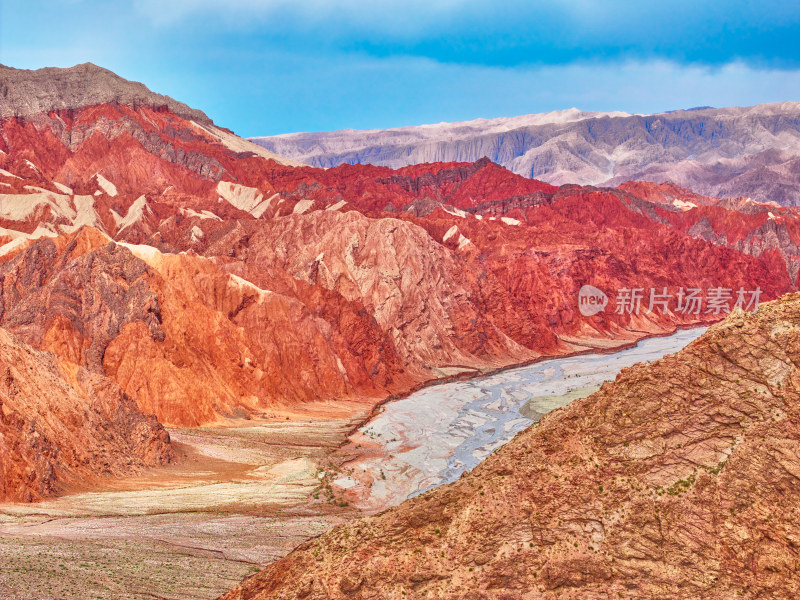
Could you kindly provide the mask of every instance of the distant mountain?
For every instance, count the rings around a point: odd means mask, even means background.
[[[650,115],[632,115],[625,113],[590,113],[575,109],[538,115],[378,130],[347,130],[319,133],[297,133],[251,139],[272,152],[315,166],[329,167],[341,164],[367,163],[397,168],[412,164],[439,161],[475,161],[485,156],[520,175],[559,185],[568,183],[613,186],[627,180],[668,181],[707,195],[719,197],[750,197],[760,202],[774,201],[783,205],[800,205],[800,102],[787,102],[742,108],[697,108]]]

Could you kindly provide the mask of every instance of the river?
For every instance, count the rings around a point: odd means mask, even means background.
[[[652,361],[681,349],[702,334],[705,327],[677,331],[673,335],[644,339],[634,347],[611,353],[598,353],[551,359],[473,379],[430,386],[401,399],[386,404],[381,411],[350,438],[350,448],[357,448],[357,455],[334,480],[334,487],[359,508],[370,511],[381,510],[435,487],[457,480],[463,472],[471,470],[495,450],[550,411],[593,393],[605,381],[613,380],[622,368],[644,361]]]

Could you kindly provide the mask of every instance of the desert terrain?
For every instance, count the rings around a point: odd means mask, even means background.
[[[547,412],[588,394],[624,367],[679,350],[703,331],[702,327],[644,340],[628,350],[547,360],[494,374],[434,385],[383,405],[371,419],[367,413],[341,418],[246,421],[225,427],[171,428],[169,432],[178,460],[134,477],[110,480],[102,490],[73,489],[59,497],[34,504],[0,504],[0,559],[6,567],[0,573],[0,585],[12,591],[8,600],[110,598],[211,600],[304,542],[343,522],[399,504],[408,497],[458,478]]]
[[[164,598],[213,599],[256,570],[284,555],[305,540],[319,534],[349,517],[352,510],[312,498],[312,493],[319,488],[318,472],[328,467],[326,461],[358,421],[323,419],[259,423],[215,429],[173,429],[169,431],[179,458],[173,465],[151,470],[139,476],[110,481],[106,489],[73,492],[36,504],[0,504],[0,587],[9,599]]]

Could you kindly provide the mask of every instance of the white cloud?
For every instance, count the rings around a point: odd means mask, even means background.
[[[406,0],[402,2],[391,0],[374,0],[367,2],[360,0],[134,0],[133,4],[136,10],[157,25],[170,25],[190,17],[211,17],[227,24],[245,28],[254,24],[314,28],[333,22],[343,29],[368,27],[376,31],[412,32],[427,27],[431,24],[485,0]]]
[[[706,105],[718,107],[800,99],[800,71],[759,70],[740,63],[732,63],[719,68],[683,65],[662,61],[591,63],[535,67],[498,67],[441,63],[428,59],[412,57],[378,58],[348,55],[335,55],[312,60],[284,57],[271,62],[277,66],[270,74],[270,82],[283,93],[280,98],[264,98],[274,113],[280,129],[255,131],[249,125],[246,135],[265,135],[301,130],[386,127],[519,115],[575,107],[586,110],[650,113]]]

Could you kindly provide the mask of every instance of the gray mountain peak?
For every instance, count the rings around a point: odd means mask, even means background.
[[[127,80],[106,69],[88,62],[69,68],[57,68],[51,67],[34,70],[26,70],[0,65],[0,118],[21,117],[58,110],[66,110],[107,103],[115,103],[128,106],[139,106],[166,107],[176,114],[203,124],[212,124],[211,119],[201,111],[190,107],[167,96],[152,92],[142,83]]]
[[[269,150],[314,166],[330,167],[345,163],[367,163],[397,168],[411,164],[438,161],[471,162],[485,156],[519,174],[555,184],[616,185],[627,180],[670,181],[704,194],[723,197],[749,197],[762,202],[773,201],[786,205],[800,205],[800,102],[784,102],[746,107],[715,108],[701,107],[658,114],[594,113],[572,109],[536,115],[386,129],[289,134],[251,139]]]

